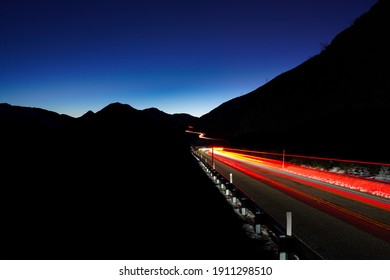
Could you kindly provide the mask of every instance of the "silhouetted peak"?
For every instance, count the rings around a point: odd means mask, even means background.
[[[134,111],[139,111],[128,104],[118,103],[120,102],[113,102],[115,103],[111,103],[99,111],[98,113],[102,112],[117,111],[125,112]]]
[[[176,119],[197,119],[197,117],[195,117],[189,114],[185,113],[179,113],[169,114],[154,107],[150,107],[152,108],[147,108],[142,111],[148,114],[148,115],[159,116],[161,117],[162,116],[168,117]]]
[[[152,107],[151,108],[147,108],[142,110],[142,112],[146,113],[147,115],[162,116],[167,117],[165,116],[169,116],[171,115],[167,113],[158,109],[159,108]]]
[[[13,105],[11,105],[7,103],[0,103],[0,108],[9,108]]]
[[[179,127],[185,127],[189,125],[194,125],[194,124],[198,118],[192,116],[188,114],[169,114],[162,111],[156,108],[152,107],[153,108],[147,108],[142,111],[145,115],[145,116],[154,121],[160,124],[165,124],[170,126]]]
[[[56,112],[47,110],[45,109],[33,107],[29,107],[13,105],[6,103],[0,103],[0,113],[5,114],[6,114],[10,117],[13,116],[18,118],[19,119],[23,119],[23,118],[31,120],[36,119],[54,119],[52,120],[59,119],[57,120],[64,119],[73,119],[73,117],[71,117],[65,114],[60,114]]]
[[[134,117],[134,116],[139,114],[141,112],[140,111],[127,104],[124,104],[117,102],[108,105],[99,111],[95,114],[97,117],[121,119],[123,118]]]
[[[175,113],[172,115],[176,117],[180,117],[191,118],[198,119],[198,117],[192,115],[187,113]]]
[[[352,25],[335,36],[330,45],[325,48],[325,50],[331,49],[335,49],[338,51],[344,51],[347,49],[354,51],[356,53],[363,51],[368,51],[377,52],[378,47],[382,49],[380,54],[383,55],[382,50],[387,50],[388,45],[378,44],[372,42],[380,41],[387,42],[383,39],[386,37],[386,33],[381,32],[381,30],[387,30],[390,25],[390,16],[389,18],[390,8],[389,1],[379,1],[371,7],[371,9],[355,19]]]
[[[93,111],[89,110],[85,113],[85,114],[80,117],[81,119],[90,118],[94,116],[95,114]]]

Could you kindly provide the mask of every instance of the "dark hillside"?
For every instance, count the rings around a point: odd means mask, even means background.
[[[369,11],[361,16],[348,28],[336,36],[332,42],[319,54],[293,69],[280,75],[261,87],[245,95],[226,102],[200,118],[199,129],[205,130],[208,134],[228,139],[233,145],[249,148],[281,150],[285,148],[291,152],[320,155],[337,156],[370,160],[388,160],[390,155],[386,128],[389,122],[390,94],[390,83],[388,78],[390,74],[390,45],[387,35],[390,31],[390,5],[388,1],[378,1]]]
[[[158,124],[142,113],[127,105],[115,103],[96,113],[89,112],[81,118],[75,119],[31,108],[16,107],[2,104],[0,123],[2,131],[2,174],[0,259],[222,259],[271,258],[267,252],[255,252],[252,242],[241,230],[241,222],[200,168],[190,153],[190,143],[194,136],[177,129],[175,124],[171,126]],[[23,116],[28,112],[39,116],[37,121],[31,118],[14,120],[13,116]],[[47,123],[54,123],[54,130],[48,130]]]

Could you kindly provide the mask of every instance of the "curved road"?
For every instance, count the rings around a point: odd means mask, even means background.
[[[202,152],[203,157],[207,158],[209,163],[213,162],[216,170],[228,179],[232,173],[233,183],[253,199],[260,206],[282,224],[286,225],[286,212],[291,211],[293,216],[293,233],[316,251],[325,259],[336,260],[351,259],[370,260],[390,259],[390,200],[339,187],[314,180],[288,174],[283,174],[281,170],[277,172],[271,167],[242,160],[233,160],[216,153],[212,156],[208,153]]]

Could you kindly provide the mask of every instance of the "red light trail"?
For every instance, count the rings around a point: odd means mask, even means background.
[[[299,188],[293,184],[287,183],[292,181],[303,185],[307,188],[314,188],[367,205],[386,211],[390,211],[390,201],[386,198],[373,195],[377,193],[390,195],[390,184],[386,184],[379,182],[370,182],[370,191],[365,191],[370,194],[361,193],[341,186],[333,186],[328,182],[331,175],[338,175],[331,180],[339,182],[342,181],[351,184],[360,184],[365,180],[361,178],[355,178],[351,179],[352,176],[347,176],[339,174],[327,174],[328,172],[321,172],[316,175],[317,179],[313,180],[311,174],[315,170],[290,163],[283,166],[282,161],[233,152],[220,148],[213,148],[213,155],[214,159],[264,183],[267,186],[277,189],[286,194],[296,199],[357,226],[385,240],[390,240],[390,226],[386,222],[382,222],[373,217],[368,217],[365,212],[357,211],[352,208],[345,207],[326,198],[322,198],[311,192],[307,189]],[[210,149],[201,149],[206,152],[211,153]],[[319,176],[326,178],[321,180]],[[380,190],[383,186],[384,190]]]
[[[294,154],[277,153],[271,152],[256,151],[240,149],[226,148],[225,149],[225,150],[241,152],[245,152],[261,154],[270,155],[283,156],[297,158],[301,158],[312,159],[321,160],[332,161],[345,162],[361,164],[379,165],[384,166],[390,166],[390,163],[386,163],[374,162],[366,161],[350,160],[346,159],[330,158],[324,157],[306,156]]]
[[[253,176],[250,171],[239,166],[238,162],[243,162],[254,164],[259,168],[265,169],[270,173],[302,183],[337,195],[346,197],[355,200],[389,211],[390,209],[390,203],[379,201],[373,197],[362,195],[365,193],[386,198],[390,198],[390,184],[385,183],[342,174],[334,174],[327,171],[317,170],[310,168],[289,163],[283,166],[282,161],[278,160],[259,157],[227,151],[220,148],[218,149],[214,149],[214,158],[236,168],[241,168],[241,171],[249,175]],[[358,190],[363,193],[345,191],[340,188],[335,188],[322,183],[320,182],[336,185],[340,187],[356,190]],[[304,178],[316,179],[319,182],[309,181]]]

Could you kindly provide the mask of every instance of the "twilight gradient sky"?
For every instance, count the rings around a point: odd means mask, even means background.
[[[355,19],[370,9],[377,0],[161,0],[0,0],[0,101],[14,105],[41,108],[78,118],[89,110],[96,112],[111,103],[118,102],[128,104],[137,109],[155,107],[167,113],[187,113],[200,117],[226,101],[252,91],[278,75],[291,69],[320,52],[322,44],[330,43],[337,34],[352,24]]]

